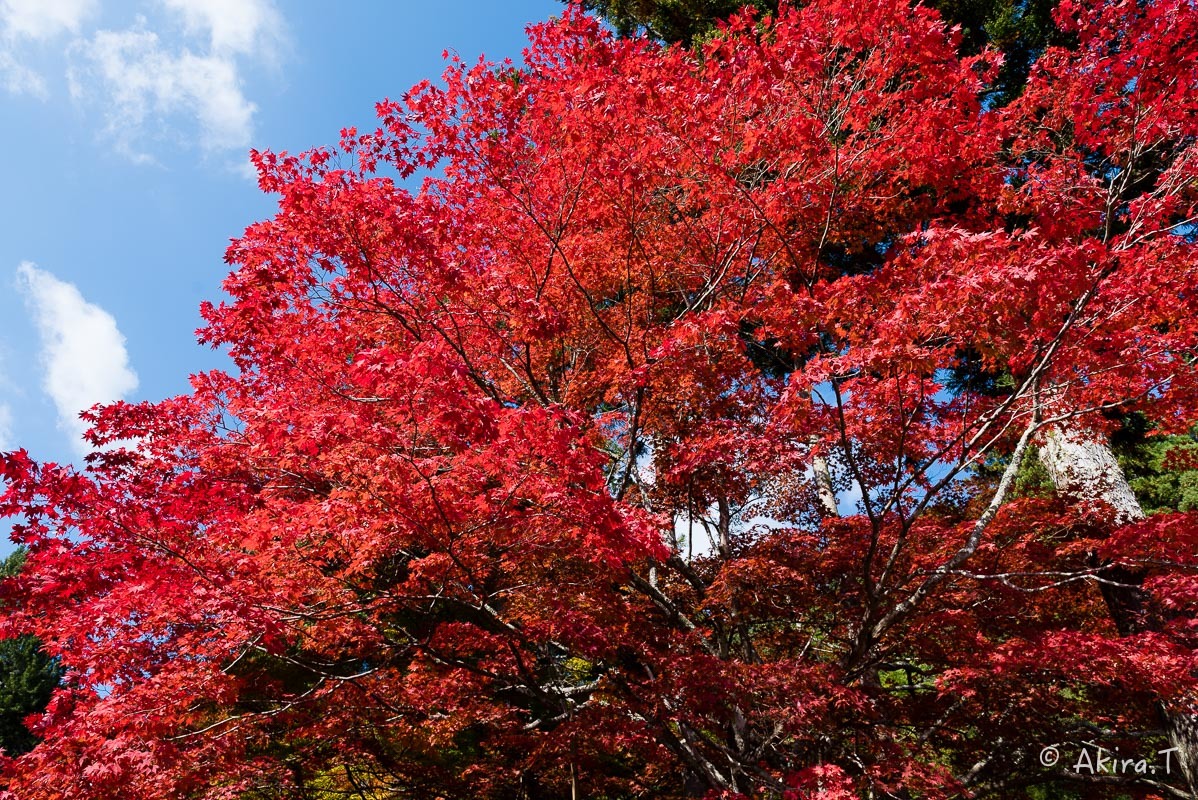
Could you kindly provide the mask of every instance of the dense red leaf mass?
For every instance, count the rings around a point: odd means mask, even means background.
[[[23,576],[9,584],[3,633],[34,632],[67,668],[67,679],[35,726],[41,745],[4,765],[8,798],[519,797],[1011,797],[1039,784],[1144,797],[1185,792],[1186,774],[1091,776],[1039,764],[1042,746],[1092,741],[1150,755],[1167,746],[1162,719],[1193,722],[1198,679],[1198,517],[1175,512],[1126,523],[1098,500],[1021,491],[1018,476],[1053,429],[1101,442],[1125,413],[1142,413],[1162,432],[1182,432],[1198,418],[1198,8],[1190,1],[1061,3],[1057,21],[1072,41],[1041,56],[1024,95],[1005,109],[985,109],[977,98],[998,64],[992,52],[965,59],[935,12],[894,0],[820,0],[766,22],[743,16],[697,52],[611,38],[581,13],[532,28],[524,65],[452,62],[442,79],[378,105],[381,128],[302,155],[255,153],[262,190],[279,196],[279,211],[231,244],[225,302],[205,307],[202,340],[229,351],[237,370],[196,375],[188,396],[90,411],[97,451],[82,470],[4,455],[2,512],[30,552]],[[842,511],[820,503],[824,470]]]

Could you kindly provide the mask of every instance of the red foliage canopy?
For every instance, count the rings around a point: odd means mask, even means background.
[[[1170,433],[1198,419],[1198,10],[1191,1],[1061,3],[1058,22],[1074,41],[1039,58],[1025,95],[1001,110],[978,103],[996,56],[963,57],[935,12],[894,0],[819,0],[764,24],[744,16],[697,53],[611,38],[583,14],[532,28],[524,65],[452,62],[443,79],[378,105],[381,128],[302,155],[255,153],[262,190],[279,195],[279,212],[232,244],[226,302],[204,308],[203,340],[230,352],[238,372],[195,375],[192,394],[152,404],[106,406],[90,412],[97,451],[82,471],[6,454],[1,509],[30,553],[2,632],[34,632],[67,668],[67,679],[36,727],[42,744],[5,766],[9,798],[505,797],[741,795],[796,798],[1009,796],[1039,784],[1142,795],[1184,791],[1185,773],[1092,775],[1038,764],[1042,746],[1090,740],[1152,754],[1198,692],[1198,517],[1169,513],[1124,525],[1099,503],[1020,490],[1032,447],[1055,429],[1100,443],[1123,413],[1139,412]],[[842,517],[821,501],[821,488],[840,491]]]

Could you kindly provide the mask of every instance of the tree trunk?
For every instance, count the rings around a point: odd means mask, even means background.
[[[829,465],[825,457],[817,454],[813,459],[812,466],[818,495],[822,512],[825,517],[832,518],[839,516],[836,494],[833,487]]]
[[[1103,441],[1089,437],[1075,429],[1058,426],[1049,431],[1039,454],[1058,491],[1077,501],[1092,512],[1107,515],[1116,526],[1144,519],[1144,514],[1113,453]]]
[[[818,499],[823,518],[834,518],[839,517],[838,503],[831,475],[829,462],[823,454],[817,452],[812,459],[812,470]],[[809,441],[809,445],[813,448],[818,445],[819,437],[813,436]]]
[[[1062,425],[1049,430],[1040,457],[1058,492],[1075,500],[1090,512],[1101,515],[1115,526],[1124,525],[1144,519],[1145,515],[1114,455],[1105,441],[1084,431]],[[1107,563],[1098,574],[1104,581],[1099,587],[1119,635],[1127,636],[1157,628],[1159,621],[1152,618],[1143,584],[1145,572]],[[1198,798],[1198,716],[1192,708],[1162,707],[1161,712],[1170,744],[1176,751],[1173,758],[1193,797]]]

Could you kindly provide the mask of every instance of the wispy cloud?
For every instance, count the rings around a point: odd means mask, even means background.
[[[15,94],[28,94],[44,98],[48,94],[45,80],[39,73],[19,62],[11,52],[0,49],[0,83],[6,91]]]
[[[0,0],[0,87],[13,94],[29,94],[45,98],[48,94],[45,78],[20,59],[21,46],[29,41],[44,41],[68,33],[78,33],[82,23],[96,10],[97,0]]]
[[[96,404],[122,399],[138,387],[138,377],[130,366],[123,336],[111,314],[85,299],[75,285],[62,280],[26,261],[17,270],[18,285],[31,310],[40,338],[43,388],[55,404],[60,428],[70,435],[76,454],[83,455],[90,451],[82,436],[87,427],[78,414]]]
[[[251,140],[255,107],[243,94],[235,62],[216,55],[198,55],[187,49],[171,53],[153,31],[132,29],[125,31],[101,31],[81,47],[88,66],[72,74],[73,93],[82,100],[90,96],[101,101],[107,109],[106,131],[120,151],[139,161],[153,160],[143,149],[148,140],[187,138],[179,120],[193,118],[199,125],[198,142],[204,150],[213,151],[247,147]]]
[[[0,0],[0,23],[6,38],[48,39],[66,32],[77,33],[83,21],[98,9],[98,0]]]
[[[251,55],[257,57],[272,57],[279,42],[283,25],[281,16],[269,0],[162,0],[164,6],[179,15],[190,33],[207,39],[210,52],[222,55]]]
[[[74,100],[103,119],[101,133],[121,152],[136,161],[153,162],[159,145],[198,147],[209,154],[247,149],[252,143],[256,105],[246,96],[244,74],[248,67],[276,64],[284,39],[284,21],[273,0],[142,0],[141,13],[126,26],[100,30],[92,21],[100,9],[100,0],[0,0],[0,90],[49,98],[51,93],[46,76],[38,72],[29,56],[61,48],[63,66]]]
[[[0,403],[0,453],[13,449],[12,422],[13,420],[11,410],[7,404]]]
[[[69,76],[74,97],[106,110],[106,132],[118,149],[138,161],[153,161],[150,144],[165,141],[195,143],[210,153],[248,148],[252,142],[255,105],[244,93],[242,71],[247,62],[274,61],[281,38],[282,19],[270,0],[159,0],[166,17],[139,17],[131,28],[120,30],[100,30],[72,45],[74,58]]]
[[[15,447],[13,432],[13,425],[14,417],[11,406],[0,398],[0,452],[8,451]],[[0,393],[11,397],[13,393],[13,388],[3,364],[3,359],[0,359]]]

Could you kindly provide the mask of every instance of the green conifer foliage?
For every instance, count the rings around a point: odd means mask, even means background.
[[[49,656],[41,649],[40,642],[31,635],[0,640],[0,746],[7,755],[16,755],[29,751],[36,743],[36,739],[23,722],[29,715],[38,713],[45,708],[52,692],[62,678],[62,672],[56,660]],[[0,578],[12,577],[20,571],[24,561],[24,551],[18,550],[0,563]]]

